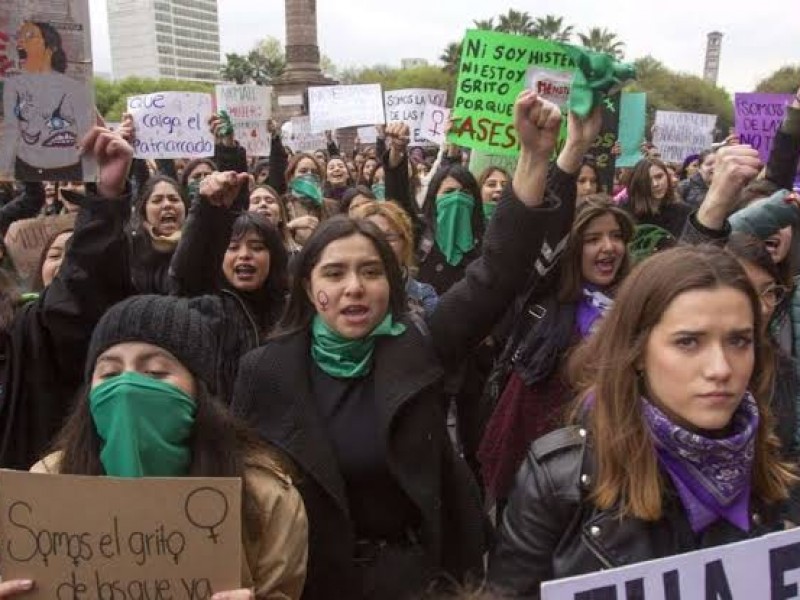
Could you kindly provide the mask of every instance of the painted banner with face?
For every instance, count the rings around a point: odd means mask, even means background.
[[[2,86],[2,124],[0,128],[0,180],[38,181],[47,180],[77,180],[92,181],[95,177],[96,167],[92,160],[80,155],[77,145],[95,121],[92,85],[91,48],[87,0],[4,0],[0,5],[0,57],[0,82]]]

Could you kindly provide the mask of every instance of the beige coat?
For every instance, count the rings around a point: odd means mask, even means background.
[[[243,542],[242,587],[254,589],[256,598],[268,600],[292,600],[300,598],[305,583],[308,548],[308,522],[303,502],[290,477],[267,455],[260,455],[247,460],[246,485],[260,507],[260,526],[256,532],[243,530]],[[31,472],[59,474],[60,455],[55,453],[46,457],[31,468]]]

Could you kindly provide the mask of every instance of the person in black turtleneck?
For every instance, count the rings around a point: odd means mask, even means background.
[[[246,186],[246,174],[214,172],[200,186],[200,200],[191,207],[181,241],[173,257],[170,271],[176,294],[196,298],[197,307],[208,316],[212,330],[217,338],[219,351],[217,380],[221,397],[228,398],[237,373],[239,358],[262,343],[282,315],[288,283],[287,274],[287,253],[278,229],[258,212],[238,212],[219,200],[219,190]],[[221,269],[207,267],[220,264]]]

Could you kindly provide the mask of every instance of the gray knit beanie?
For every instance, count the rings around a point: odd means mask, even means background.
[[[86,380],[90,382],[97,358],[109,348],[117,344],[127,342],[140,342],[152,344],[170,352],[198,379],[202,381],[213,391],[216,379],[215,342],[204,316],[192,306],[190,300],[168,296],[152,295],[141,295],[131,297],[111,307],[102,317],[95,328],[91,339],[86,362]]]

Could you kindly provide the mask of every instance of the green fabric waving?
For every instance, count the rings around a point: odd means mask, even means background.
[[[323,198],[323,193],[319,178],[315,174],[308,173],[308,174],[297,176],[291,181],[289,186],[292,193],[296,196],[306,198],[310,200],[317,206],[322,206]]]

